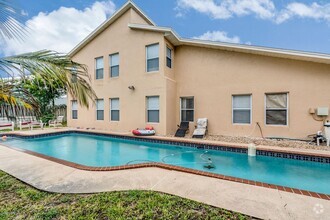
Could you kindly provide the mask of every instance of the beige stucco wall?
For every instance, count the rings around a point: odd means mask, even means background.
[[[94,105],[89,109],[78,107],[78,120],[71,119],[71,97],[69,97],[68,110],[68,125],[71,127],[78,127],[103,129],[126,132],[136,128],[142,128],[148,125],[146,115],[146,96],[160,96],[160,123],[152,124],[156,129],[159,134],[166,134],[166,81],[164,75],[165,55],[164,57],[165,45],[163,35],[159,33],[144,32],[131,30],[128,26],[129,23],[147,23],[132,9],[130,9],[103,32],[94,39],[73,57],[73,60],[87,65],[92,78],[92,85],[99,99],[104,99],[105,105],[103,121],[96,121],[96,109]],[[145,60],[146,54],[146,45],[159,43],[160,47],[160,68],[158,72],[147,73]],[[120,60],[120,74],[118,78],[110,78],[109,71],[109,55],[119,52]],[[109,103],[109,98],[120,98],[120,122],[110,122]],[[104,79],[98,80],[95,79],[95,62],[94,58],[104,56]],[[135,86],[134,91],[128,89],[129,86]]]
[[[330,107],[330,70],[328,65],[234,52],[199,47],[187,46],[175,47],[165,39],[163,33],[137,30],[133,30],[128,27],[129,23],[147,24],[147,22],[132,9],[128,11],[76,54],[73,59],[88,66],[92,79],[92,85],[99,97],[105,100],[104,121],[96,121],[96,109],[94,105],[89,109],[78,107],[78,120],[71,120],[71,96],[68,100],[68,126],[77,127],[103,129],[122,132],[126,132],[136,128],[142,128],[148,125],[146,114],[146,96],[160,96],[160,123],[151,124],[156,130],[158,135],[173,134],[180,122],[180,97],[188,97],[193,96],[195,100],[195,121],[190,124],[191,133],[197,119],[204,117],[209,118],[209,134],[260,136],[260,132],[255,125],[258,121],[265,136],[278,136],[296,138],[303,138],[320,130],[322,126],[322,122],[315,121],[309,113],[309,108]],[[289,124],[285,126],[275,126],[265,125],[265,93],[276,93],[279,92],[289,92]],[[248,125],[233,125],[232,120],[232,97],[236,94],[252,94],[252,123]],[[159,53],[160,68],[158,72],[146,73],[146,45],[160,43]],[[109,54],[120,53],[120,76],[116,78],[109,78]],[[109,98],[120,98],[120,122],[110,122],[109,103]],[[104,56],[104,79],[95,80],[95,57]],[[173,48],[173,68],[166,67],[166,46]],[[135,91],[128,90],[128,86],[135,86]]]
[[[310,134],[316,133],[322,126],[322,122],[315,121],[309,113],[309,108],[326,107],[330,107],[330,69],[328,65],[262,56],[211,49],[195,47],[184,46],[176,48],[175,72],[177,84],[177,114],[180,115],[179,104],[179,98],[183,96],[195,96],[195,119],[205,117],[209,118],[209,134],[237,135],[248,135],[259,136],[260,132],[255,126],[256,122],[259,122],[265,136],[275,136],[303,138]],[[265,125],[265,93],[275,93],[278,92],[289,92],[289,122],[288,126],[277,126]],[[232,125],[232,95],[236,94],[252,94],[252,121],[251,125]]]

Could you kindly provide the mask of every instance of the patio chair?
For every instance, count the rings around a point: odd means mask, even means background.
[[[50,120],[49,123],[49,127],[53,127],[52,126],[55,128],[58,126],[63,126],[63,124],[64,116],[59,116],[54,120]]]
[[[196,128],[193,133],[193,138],[203,138],[206,134],[207,130],[208,120],[207,118],[201,118],[197,120],[197,125],[194,127]]]
[[[189,122],[181,122],[180,125],[176,125],[179,127],[178,128],[175,134],[175,137],[184,137],[189,130]]]
[[[29,117],[18,117],[16,118],[17,126],[18,128],[19,126],[19,130],[22,130],[24,128],[30,128],[31,120],[31,118]]]
[[[324,126],[324,137],[326,140],[327,145],[329,148],[330,144],[330,123],[329,121],[325,123]]]
[[[33,130],[34,127],[41,127],[39,128],[43,129],[44,123],[40,120],[38,120],[34,117],[33,116],[30,124],[31,131],[32,130]]]
[[[4,130],[11,129],[13,132],[14,130],[15,125],[14,122],[10,121],[6,118],[0,118],[0,130]]]

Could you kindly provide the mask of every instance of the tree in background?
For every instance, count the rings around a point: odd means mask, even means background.
[[[28,80],[20,81],[21,85],[20,87],[22,88],[35,99],[39,108],[40,112],[39,114],[41,119],[43,122],[47,122],[55,117],[55,99],[59,98],[63,95],[66,94],[66,87],[65,87],[60,83],[54,83],[53,81],[53,85],[49,85],[45,82],[42,81],[42,79],[34,76],[30,76]]]

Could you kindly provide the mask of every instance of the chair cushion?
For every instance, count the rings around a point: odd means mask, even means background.
[[[207,118],[201,118],[197,120],[197,128],[206,128],[207,126]]]
[[[0,124],[0,127],[9,127],[13,125],[11,123],[7,123],[5,124]]]
[[[196,131],[193,132],[193,136],[202,136],[200,135],[204,136],[206,132],[206,129],[202,128],[198,128],[194,130]]]
[[[36,121],[34,122],[30,123],[33,125],[41,125],[42,123]]]

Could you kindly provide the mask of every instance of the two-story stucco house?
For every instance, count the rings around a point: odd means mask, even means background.
[[[255,127],[259,124],[265,136],[303,138],[320,130],[327,115],[330,102],[330,55],[225,43],[187,39],[183,39],[170,28],[156,26],[135,4],[129,1],[69,53],[73,60],[87,65],[92,79],[92,85],[99,97],[90,109],[79,107],[73,97],[68,97],[68,126],[73,127],[93,128],[121,132],[126,132],[149,125],[153,126],[159,135],[173,134],[181,121],[189,121],[192,129],[198,118],[208,118],[209,123],[208,130],[209,134],[235,135],[245,135],[260,136],[260,130]]]

